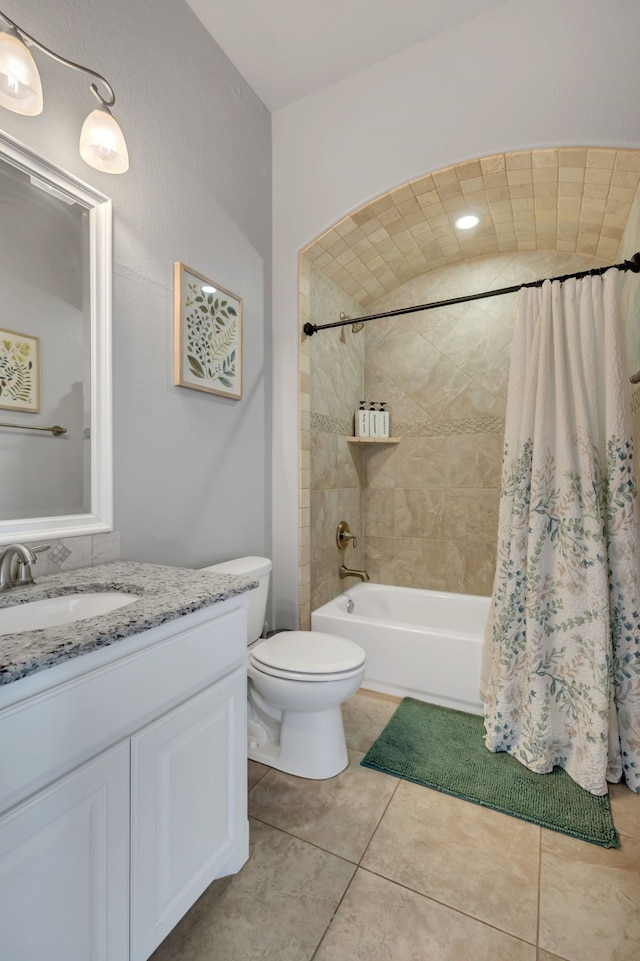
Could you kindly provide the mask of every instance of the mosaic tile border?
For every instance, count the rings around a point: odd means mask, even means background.
[[[310,423],[312,433],[313,432],[335,433],[344,436],[353,436],[353,418],[340,418],[318,413],[311,412]]]
[[[393,433],[401,437],[461,435],[468,434],[503,434],[505,427],[505,419],[497,417],[486,417],[482,418],[468,418],[456,420],[444,421],[398,422],[394,424]]]
[[[505,427],[505,419],[498,417],[486,417],[484,418],[469,418],[447,421],[426,421],[411,422],[395,421],[393,424],[392,437],[439,436],[469,434],[503,434]],[[353,418],[342,418],[311,412],[310,417],[310,432],[332,433],[342,436],[353,436]],[[631,389],[631,413],[640,412],[640,385]]]
[[[474,434],[504,434],[505,422],[504,418],[494,417],[483,418],[469,418],[447,421],[427,421],[409,422],[397,421],[393,423],[392,432],[392,437],[401,437],[440,436]],[[353,430],[352,419],[334,417],[327,415],[312,412],[310,416],[310,428],[312,432],[334,433],[343,436],[352,436]],[[640,390],[638,396],[640,402]]]

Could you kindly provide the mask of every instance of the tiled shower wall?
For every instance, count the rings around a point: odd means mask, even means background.
[[[370,397],[390,402],[392,434],[401,438],[398,446],[365,450],[365,566],[374,582],[483,595],[491,594],[495,565],[500,478],[509,362],[517,295],[513,294],[368,323],[365,359],[365,393]],[[591,256],[539,251],[486,257],[435,270],[406,284],[367,309],[371,313],[462,296],[588,268],[597,264]]]
[[[353,568],[365,567],[374,582],[475,594],[490,594],[494,575],[501,466],[510,346],[516,309],[516,294],[371,322],[357,335],[349,327],[302,338],[302,397],[310,393],[309,410],[302,410],[301,477],[307,477],[310,491],[301,490],[301,552],[311,563],[301,566],[301,626],[308,626],[310,612],[355,582],[339,580],[338,569],[342,562]],[[366,310],[371,313],[494,289],[594,266],[591,256],[534,251],[485,257],[437,270],[410,282]],[[317,269],[302,258],[301,317],[319,324],[337,320],[341,311],[354,317],[363,312]],[[353,432],[352,412],[362,398],[387,401],[391,411],[391,434],[401,439],[397,445],[356,446],[346,440]],[[359,536],[358,550],[337,551],[334,528],[344,519]]]
[[[363,564],[363,467],[362,450],[346,440],[353,435],[353,412],[363,398],[364,352],[364,332],[353,334],[350,326],[317,334],[310,341],[310,499],[310,594],[312,610],[334,597],[353,581],[339,579],[340,564],[361,570]],[[338,320],[341,312],[354,317],[360,312],[358,306],[312,266],[310,270],[310,317],[313,323],[322,324]],[[346,521],[358,539],[357,547],[350,546],[343,553],[336,546],[336,527],[341,520]]]
[[[339,563],[366,568],[375,582],[489,595],[494,573],[499,489],[510,344],[516,307],[516,295],[509,295],[370,323],[361,334],[337,330],[301,339],[301,397],[310,396],[309,409],[301,409],[301,474],[310,488],[301,490],[301,627],[309,626],[310,612],[354,582],[338,580]],[[436,270],[410,282],[366,309],[370,313],[474,293],[594,266],[600,262],[585,255],[533,251],[479,258]],[[301,319],[321,323],[338,319],[341,311],[355,317],[363,310],[302,257]],[[388,401],[391,411],[391,433],[401,441],[393,446],[357,447],[346,442],[353,429],[352,410],[362,398]],[[629,316],[629,361],[634,370],[640,365],[640,291],[640,279],[629,274],[623,299]],[[637,199],[618,259],[629,256],[640,248],[640,203]],[[335,526],[344,518],[361,537],[357,549],[341,554],[335,546]],[[635,434],[640,437],[640,387],[632,391]]]

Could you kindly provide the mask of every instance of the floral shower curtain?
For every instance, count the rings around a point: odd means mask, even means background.
[[[534,772],[545,773],[562,766],[578,784],[595,795],[607,794],[607,781],[618,782],[623,775],[630,790],[640,793],[640,563],[627,375],[617,294],[621,275],[613,269],[602,276],[551,283],[520,290],[509,382],[499,525],[498,558],[492,608],[493,624],[489,679],[485,693],[485,743],[490,750],[509,752]]]

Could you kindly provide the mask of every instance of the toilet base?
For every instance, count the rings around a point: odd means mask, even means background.
[[[288,710],[283,711],[279,727],[279,738],[264,738],[265,731],[258,726],[253,728],[250,720],[248,731],[248,758],[289,774],[308,779],[327,779],[335,776],[348,766],[348,757],[340,705],[325,710],[300,712]]]

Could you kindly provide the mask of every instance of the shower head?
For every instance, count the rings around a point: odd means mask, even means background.
[[[361,331],[364,327],[364,323],[358,322],[357,323],[357,319],[351,326],[352,333],[356,333]],[[343,312],[340,312],[340,320],[343,321],[347,320],[351,320],[351,317]]]

